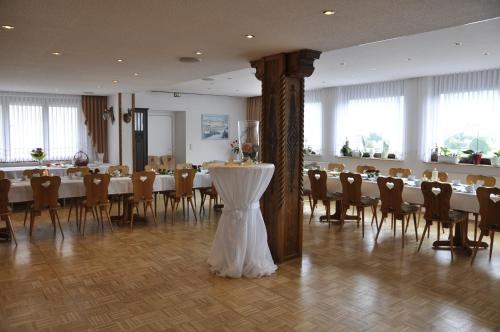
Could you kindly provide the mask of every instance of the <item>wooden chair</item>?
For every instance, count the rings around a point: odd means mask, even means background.
[[[180,163],[176,165],[176,168],[177,170],[182,169],[192,169],[192,163]]]
[[[89,174],[90,174],[90,169],[87,167],[72,167],[67,169],[67,175],[70,176],[70,175],[83,177]]]
[[[367,171],[375,171],[376,169],[376,167],[375,166],[365,165],[358,165],[356,168],[356,172],[362,174],[366,172]]]
[[[389,176],[392,177],[408,178],[412,173],[411,169],[407,168],[389,168]]]
[[[160,156],[155,156],[151,155],[149,156],[148,157],[148,163],[147,163],[149,166],[150,164],[153,169],[158,169],[161,163],[161,159]]]
[[[175,169],[175,191],[171,191],[166,193],[165,198],[165,214],[164,218],[166,219],[166,215],[168,206],[168,201],[170,201],[172,210],[172,224],[174,221],[174,217],[179,205],[179,204],[182,199],[183,207],[183,215],[185,218],[185,202],[187,199],[188,207],[188,214],[189,212],[189,206],[190,204],[192,209],[196,222],[197,220],[195,208],[193,204],[193,185],[195,174],[195,170],[192,168],[188,169]]]
[[[447,182],[448,180],[448,173],[444,172],[438,172],[438,178],[440,182]],[[423,172],[422,176],[423,178],[427,178],[429,181],[432,177],[432,172],[431,170],[427,170]]]
[[[104,225],[103,210],[105,214],[111,231],[114,232],[109,214],[109,207],[110,203],[108,197],[108,189],[110,181],[110,174],[87,174],[84,178],[84,182],[86,198],[83,202],[80,210],[83,217],[82,236],[85,236],[85,230],[88,211],[91,211],[95,220],[96,220],[101,224],[101,228],[104,232]],[[79,220],[82,220],[81,215]]]
[[[161,167],[165,169],[170,169],[168,170],[174,169],[175,161],[173,156],[171,155],[162,155],[160,158],[161,163]]]
[[[481,187],[483,186],[486,187],[495,187],[496,183],[496,178],[492,176],[474,175],[467,175],[466,180],[467,185],[473,185]],[[477,232],[479,215],[478,213],[474,213],[473,212],[475,225],[474,226],[474,241],[476,241],[477,237]]]
[[[5,172],[0,170],[0,180],[5,179],[6,175],[5,177]]]
[[[426,222],[423,233],[421,237],[417,252],[420,251],[421,246],[426,233],[435,220],[438,224],[438,244],[439,246],[440,227],[442,226],[449,229],[449,242],[451,255],[451,259],[453,260],[454,254],[454,245],[453,241],[454,235],[454,228],[457,223],[466,223],[466,214],[460,211],[450,210],[450,201],[452,193],[452,187],[450,184],[441,182],[426,182],[428,181],[422,183],[421,188],[424,199],[424,203],[425,211],[424,218]]]
[[[402,197],[404,186],[403,180],[399,178],[387,177],[378,177],[377,182],[380,194],[382,217],[378,226],[375,242],[377,241],[382,225],[385,219],[391,214],[392,218],[394,233],[394,237],[396,232],[396,220],[402,220],[402,248],[404,248],[405,242],[405,234],[410,220],[410,216],[413,216],[414,227],[415,231],[416,241],[418,242],[417,220],[416,215],[419,208],[417,205],[412,205],[404,202]],[[406,221],[406,228],[405,225],[405,219]]]
[[[6,226],[10,233],[12,238],[17,246],[17,240],[13,228],[11,218],[11,212],[9,208],[8,194],[11,186],[10,180],[2,178],[0,181],[0,219],[6,223]]]
[[[331,171],[335,171],[340,172],[344,171],[345,167],[345,165],[341,163],[329,163],[328,166],[328,170]]]
[[[481,220],[479,225],[480,231],[479,240],[476,242],[471,260],[471,266],[475,259],[479,246],[482,241],[483,236],[490,236],[490,242],[489,259],[491,262],[495,232],[500,231],[500,188],[495,188],[479,187],[476,192],[477,198],[479,202]]]
[[[134,216],[133,211],[134,207],[138,215],[139,213],[138,207],[141,202],[142,203],[144,212],[144,218],[146,218],[147,208],[149,207],[153,216],[153,220],[157,226],[156,216],[153,207],[153,186],[155,178],[155,172],[142,171],[140,172],[135,172],[132,176],[133,192],[133,196],[129,198],[130,209],[131,213],[130,228],[131,232],[133,230]]]
[[[113,176],[119,172],[120,177],[121,176],[129,176],[129,167],[126,165],[112,165],[108,167],[107,172],[110,176]],[[115,202],[119,203],[118,204],[118,215],[120,215],[121,207],[121,203],[123,195],[117,194],[119,195],[110,195],[111,201],[110,199],[109,213],[111,213],[111,211]]]
[[[318,201],[322,202],[326,209],[326,219],[328,223],[329,227],[331,227],[330,218],[330,206],[332,201],[338,201],[342,200],[342,193],[334,193],[328,192],[327,187],[327,175],[326,171],[316,170],[308,170],[308,176],[311,187],[311,195],[313,202],[309,224],[311,223],[313,217],[314,211]]]
[[[23,176],[27,178],[27,179],[31,179],[33,177],[47,176],[49,175],[47,169],[27,169],[23,171]],[[26,203],[25,213],[24,218],[24,222],[23,224],[25,228],[29,212],[32,201]]]
[[[375,219],[377,228],[378,226],[378,219],[376,211],[379,200],[375,198],[368,197],[361,194],[362,179],[360,174],[347,172],[349,173],[340,173],[340,179],[342,186],[342,203],[341,220],[343,224],[347,217],[347,212],[350,206],[354,206],[356,209],[356,215],[354,218],[357,222],[358,228],[360,220],[362,224],[362,237],[364,237],[364,213],[366,207],[371,207],[373,215],[372,220]],[[361,211],[361,217],[359,216]]]
[[[61,178],[57,176],[43,176],[39,177],[31,177],[31,185],[33,196],[33,203],[30,210],[30,237],[32,236],[35,220],[35,216],[40,216],[43,209],[48,208],[50,217],[54,228],[54,236],[56,233],[56,221],[57,221],[63,240],[64,238],[64,234],[60,222],[58,214],[59,205],[58,200],[58,193],[61,181]]]
[[[211,219],[212,201],[214,201],[214,205],[216,205],[218,201],[218,194],[214,185],[213,186],[213,183],[211,187],[203,188],[199,188],[201,198],[200,203],[200,208],[199,213],[201,218],[202,209],[204,213],[205,211],[205,206],[204,208],[205,201],[208,196],[209,200],[209,221],[210,223]]]

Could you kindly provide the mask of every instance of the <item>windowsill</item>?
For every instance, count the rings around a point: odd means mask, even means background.
[[[356,160],[370,160],[379,161],[398,162],[402,162],[405,160],[399,159],[388,159],[378,158],[362,157],[356,158],[358,157],[344,156],[335,156],[335,158],[336,158],[355,159]]]
[[[319,154],[304,154],[304,157],[320,157],[323,155]]]
[[[483,167],[496,168],[500,168],[500,166],[491,165],[481,164],[478,165],[474,164],[456,163],[458,164],[451,163],[435,162],[425,161],[421,161],[425,164],[444,165],[450,166],[473,167]]]

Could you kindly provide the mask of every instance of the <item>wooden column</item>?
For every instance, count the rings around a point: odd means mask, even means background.
[[[303,212],[302,183],[304,127],[304,78],[310,76],[314,72],[313,61],[319,58],[321,52],[312,50],[301,50],[296,52],[279,54],[265,57],[259,60],[251,62],[251,66],[256,68],[256,77],[262,81],[261,152],[261,161],[269,163],[273,163],[276,167],[274,176],[262,199],[262,210],[268,233],[268,241],[274,260],[279,263],[302,255],[302,230]]]
[[[119,130],[118,128],[119,134],[119,165],[122,165],[123,160],[123,156],[122,149],[123,151],[122,142],[122,94],[120,93],[118,93],[118,120]]]

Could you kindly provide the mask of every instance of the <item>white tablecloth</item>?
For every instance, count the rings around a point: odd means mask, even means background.
[[[479,212],[479,204],[475,193],[470,193],[454,191],[451,197],[450,206],[453,209],[477,213]],[[409,185],[405,185],[403,192],[403,200],[410,203],[419,204],[423,204],[423,196],[420,187],[417,187]],[[380,196],[379,190],[376,181],[364,180],[362,184],[362,194],[367,196],[376,197]],[[327,177],[327,187],[329,192],[342,192],[342,188],[339,177]],[[304,175],[303,179],[304,181],[304,189],[310,189],[310,184],[308,176]]]
[[[224,202],[224,206],[208,261],[212,272],[220,276],[238,278],[243,276],[252,278],[270,275],[276,271],[277,267],[274,263],[268,246],[266,229],[259,205],[259,200],[268,186],[274,172],[274,164],[261,164],[250,166],[217,166],[210,169],[215,187]]]
[[[39,168],[41,167],[35,166],[14,166],[12,167],[4,167],[0,168],[0,170],[5,172],[6,178],[11,179],[22,179],[24,170],[31,169]],[[49,174],[62,177],[67,175],[67,169],[74,166],[63,167],[59,166],[55,167],[50,167],[42,166],[41,168],[46,169],[48,170]],[[90,164],[87,166],[91,169],[98,169],[102,173],[106,173],[108,168],[110,164],[99,164],[101,165],[94,164]]]
[[[83,182],[83,178],[78,178],[74,177],[71,179],[67,177],[61,177],[61,185],[59,191],[59,198],[81,197],[85,196],[85,190]],[[12,182],[9,194],[9,202],[13,203],[30,201],[33,200],[31,186],[29,181],[21,181],[11,180]],[[112,177],[110,183],[108,190],[109,194],[123,194],[132,193],[132,182],[130,177]],[[175,178],[171,175],[156,175],[155,181],[153,185],[153,191],[160,191],[175,190]],[[193,187],[195,188],[211,186],[211,179],[210,174],[204,172],[202,173],[196,173]]]

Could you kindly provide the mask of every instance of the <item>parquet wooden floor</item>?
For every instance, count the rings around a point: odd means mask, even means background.
[[[315,222],[307,225],[308,215],[304,218],[304,258],[280,265],[276,276],[259,279],[224,279],[210,275],[206,262],[217,223],[182,221],[180,214],[174,225],[161,222],[159,226],[138,224],[130,234],[127,227],[116,228],[114,233],[98,233],[95,227],[89,227],[86,238],[79,237],[72,226],[66,223],[63,211],[61,219],[66,236],[64,242],[58,233],[54,241],[47,214],[38,223],[31,242],[22,224],[23,213],[14,216],[19,247],[0,242],[0,331],[80,331],[85,330],[138,331],[290,331],[386,331],[390,330],[409,331],[427,330],[446,331],[470,330],[475,331],[500,330],[500,243],[494,251],[492,263],[488,263],[487,252],[479,252],[474,266],[470,267],[469,258],[459,253],[451,264],[449,251],[432,251],[431,244],[436,235],[434,230],[430,239],[424,241],[423,250],[416,255],[416,241],[409,230],[407,246],[401,250],[400,233],[394,239],[388,225],[382,230],[378,245],[374,245],[374,227],[366,227],[365,240],[361,240],[361,231],[349,222],[342,229]]]

